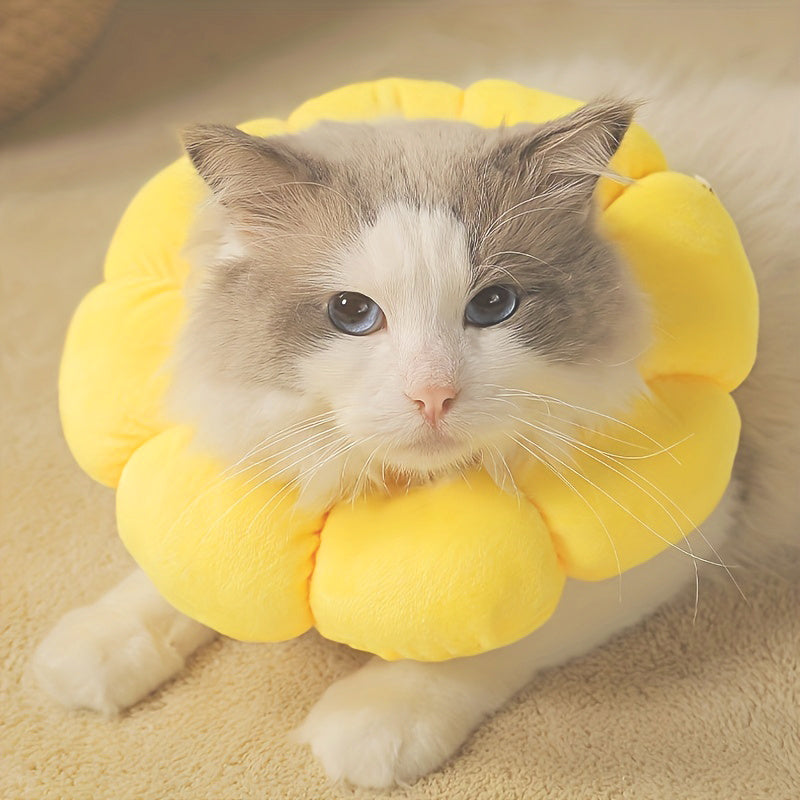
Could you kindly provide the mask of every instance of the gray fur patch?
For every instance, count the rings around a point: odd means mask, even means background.
[[[595,232],[592,195],[598,176],[605,168],[629,125],[633,109],[624,103],[593,103],[555,123],[489,131],[466,123],[431,121],[386,121],[375,125],[326,122],[292,136],[259,139],[222,126],[202,126],[186,132],[186,149],[243,246],[240,255],[209,264],[193,300],[184,336],[184,354],[194,367],[231,383],[291,387],[298,362],[338,334],[329,323],[324,309],[331,294],[350,288],[336,283],[332,263],[389,202],[421,208],[445,208],[468,229],[475,291],[493,283],[509,284],[520,292],[520,308],[506,323],[518,339],[538,355],[555,362],[584,363],[601,357],[619,335],[630,292],[615,253]]]

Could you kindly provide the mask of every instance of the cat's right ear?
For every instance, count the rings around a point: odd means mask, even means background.
[[[535,194],[546,193],[550,200],[585,209],[591,208],[593,192],[600,176],[611,173],[608,166],[619,147],[632,122],[637,104],[627,101],[606,99],[588,103],[570,114],[518,134],[512,130],[504,134],[493,154],[493,161],[517,183],[535,186]]]
[[[280,138],[271,139],[252,136],[238,129],[221,125],[196,125],[182,131],[182,141],[187,154],[198,173],[224,205],[241,210],[265,209],[272,197],[286,202],[301,187],[320,181],[322,168],[307,156],[286,145]]]

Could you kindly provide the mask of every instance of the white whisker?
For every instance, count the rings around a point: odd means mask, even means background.
[[[604,419],[634,432],[667,453],[670,446],[666,446],[635,426],[611,415],[572,403],[550,395],[538,394],[520,389],[511,389],[501,386],[491,385],[503,391],[499,396],[506,397],[525,397],[546,403],[551,402]],[[669,455],[677,463],[681,463],[673,454]]]
[[[616,473],[628,481],[656,503],[669,517],[675,526],[680,530],[680,525],[667,508],[655,497],[640,486],[633,478],[640,480],[654,491],[684,519],[706,544],[719,561],[715,566],[722,567],[744,600],[747,602],[747,598],[730,570],[732,566],[722,562],[720,555],[703,533],[701,527],[692,520],[678,504],[651,481],[626,464],[620,463],[610,454],[604,454],[604,456],[615,463],[622,470],[631,473],[631,475],[625,475],[590,452],[584,452],[587,456]],[[691,549],[685,533],[683,537],[687,545]],[[584,447],[579,442],[578,447]],[[697,605],[695,611],[695,618],[697,611]]]
[[[273,482],[275,478],[291,469],[299,463],[299,459],[275,473],[273,473],[258,482],[231,504],[221,516],[210,526],[209,530],[213,529],[223,518],[248,497],[269,483]],[[286,490],[294,488],[299,478],[298,475],[293,481],[287,482],[275,493],[274,497],[280,497],[284,494]],[[345,441],[347,437],[341,437],[339,441]]]
[[[600,486],[588,479],[585,475],[561,461],[556,457],[551,454],[547,454],[560,464],[584,480],[646,529],[664,543],[689,557],[714,566],[723,566],[725,565],[695,555],[688,551],[671,542],[649,525],[642,520],[628,508]],[[541,444],[536,446],[541,448]]]
[[[617,569],[619,585],[619,600],[622,601],[622,590],[621,586],[622,570],[618,552],[614,541],[603,519],[594,507],[582,493],[550,463],[532,450],[522,442],[514,435],[508,434],[509,438],[552,472],[581,499],[595,517],[605,533],[613,552]],[[522,436],[527,445],[541,449],[548,457],[550,454],[534,442]]]

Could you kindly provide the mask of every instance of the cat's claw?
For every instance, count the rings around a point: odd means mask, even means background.
[[[483,716],[483,711],[461,695],[452,683],[430,679],[423,666],[412,662],[394,663],[375,662],[330,686],[293,735],[295,741],[307,743],[329,777],[335,781],[346,781],[361,787],[381,788],[412,783],[437,768],[458,749]]]

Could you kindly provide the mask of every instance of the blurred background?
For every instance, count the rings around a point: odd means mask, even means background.
[[[681,54],[722,63],[735,70],[759,50],[762,60],[784,60],[798,49],[800,5],[796,0],[731,1],[727,0],[391,0],[46,0],[0,0],[0,123],[5,123],[4,142],[63,132],[134,114],[145,106],[160,106],[159,120],[175,122],[200,107],[208,117],[285,112],[301,98],[344,83],[401,72],[410,77],[440,78],[463,82],[499,72],[519,71],[573,46],[573,55],[604,54],[612,59],[623,48],[628,60],[644,59],[672,44]],[[202,92],[202,107],[193,101]]]

